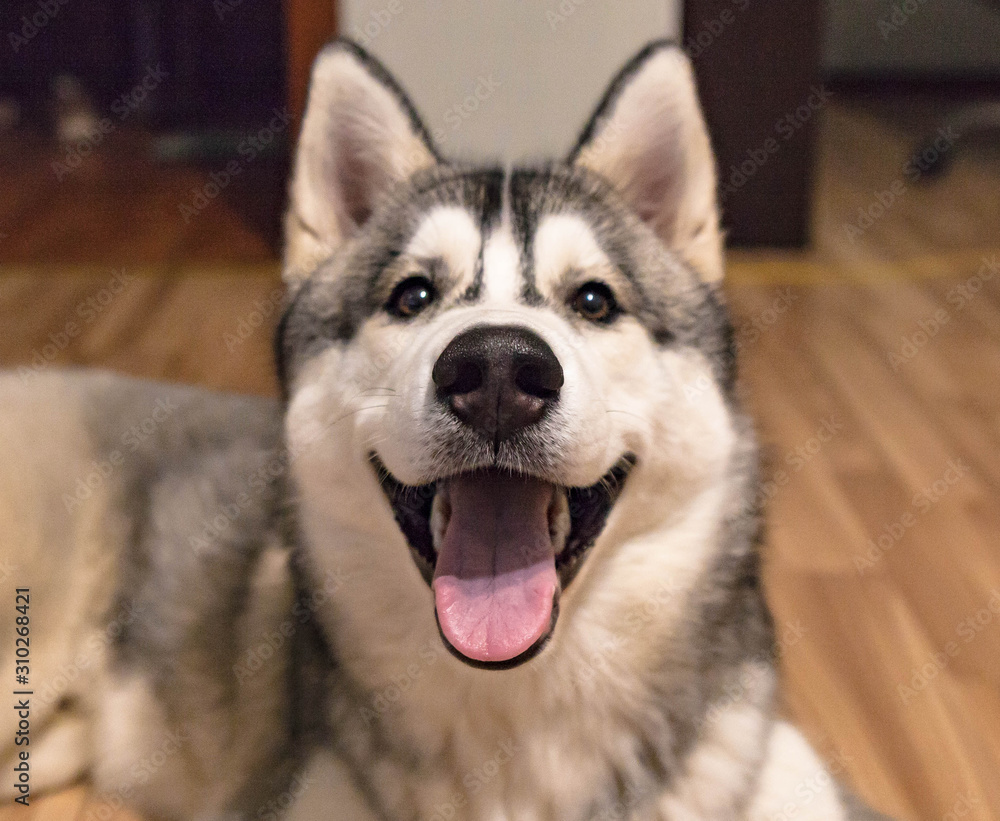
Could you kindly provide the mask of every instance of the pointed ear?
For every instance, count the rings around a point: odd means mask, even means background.
[[[568,160],[605,176],[663,242],[686,258],[706,281],[715,282],[723,278],[722,239],[717,208],[715,163],[705,123],[699,104],[691,65],[682,50],[669,42],[655,42],[646,47],[616,76]]]
[[[292,286],[339,246],[358,232],[375,208],[380,198],[412,173],[438,161],[431,140],[408,98],[384,68],[350,40],[337,40],[324,47],[314,63],[304,119],[295,156],[286,224],[285,277]]]

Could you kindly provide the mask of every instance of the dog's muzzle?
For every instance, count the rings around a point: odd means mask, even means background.
[[[626,453],[593,487],[570,487],[555,481],[551,466],[543,464],[545,437],[538,438],[539,425],[558,403],[565,376],[560,362],[548,344],[530,329],[516,326],[477,326],[460,333],[443,349],[432,370],[434,398],[465,445],[444,462],[441,476],[421,486],[405,486],[396,480],[374,452],[370,457],[418,566],[433,591],[437,623],[446,647],[468,664],[496,669],[516,666],[537,654],[550,637],[558,615],[559,597],[601,532],[635,459]],[[516,461],[506,458],[505,449],[518,448]]]
[[[562,367],[548,344],[530,329],[513,326],[477,326],[460,334],[449,343],[436,362],[432,372],[437,398],[463,423],[497,447],[515,433],[540,421],[557,401],[564,379]]]

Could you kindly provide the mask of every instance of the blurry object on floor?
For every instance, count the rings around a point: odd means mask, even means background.
[[[21,107],[18,101],[11,97],[0,98],[0,135],[12,131],[17,128],[21,121]]]
[[[921,182],[930,182],[953,166],[955,160],[973,146],[1000,147],[1000,51],[995,47],[1000,35],[1000,0],[951,0],[947,3],[901,2],[894,0],[874,0],[866,3],[826,0],[827,23],[822,62],[824,74],[836,91],[882,97],[921,96],[936,97],[946,104],[944,113],[927,125],[925,131],[914,140],[909,166],[918,169]]]
[[[953,163],[958,153],[971,146],[984,143],[1000,148],[1000,101],[968,103],[943,119],[941,123],[922,139],[914,152],[913,163],[924,170],[929,180],[946,172]]]
[[[92,140],[100,133],[100,119],[93,100],[78,77],[67,74],[56,75],[52,82],[52,104],[55,135],[61,143],[78,143]]]

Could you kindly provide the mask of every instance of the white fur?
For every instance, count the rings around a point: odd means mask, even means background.
[[[471,281],[482,240],[481,232],[469,212],[462,208],[451,206],[438,206],[428,213],[407,244],[405,255],[415,260],[441,258],[451,274],[466,282]]]
[[[559,279],[572,269],[579,269],[594,276],[584,275],[583,280],[590,278],[603,279],[611,267],[611,263],[594,236],[593,229],[581,215],[563,213],[547,215],[540,221],[534,239],[533,246],[536,281],[540,287],[550,290]]]
[[[484,246],[483,255],[484,282],[486,294],[491,301],[498,304],[506,303],[515,304],[519,298],[522,283],[520,254],[509,224],[505,222],[491,233]]]
[[[766,762],[756,797],[749,812],[749,821],[782,821],[793,818],[797,821],[848,821],[835,785],[827,767],[819,758],[798,730],[785,722],[781,721],[774,726],[768,746]]]

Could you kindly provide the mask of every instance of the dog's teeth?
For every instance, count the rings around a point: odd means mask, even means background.
[[[439,551],[444,537],[446,527],[451,514],[450,503],[446,488],[440,483],[433,500],[429,523],[435,552]]]
[[[549,510],[549,523],[550,533],[555,551],[555,555],[559,555],[565,547],[571,527],[571,521],[568,502],[568,495],[565,489],[559,488],[556,492],[553,502]]]

